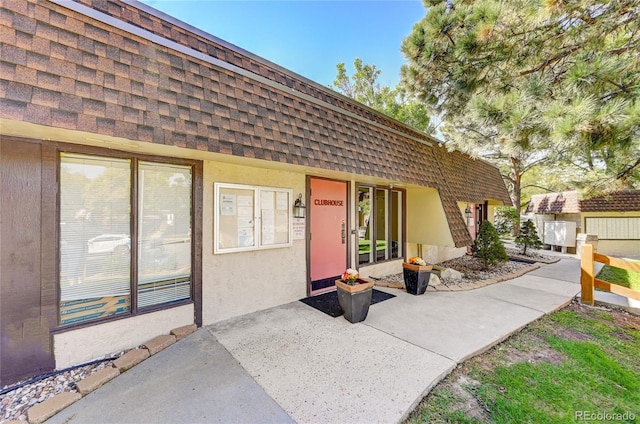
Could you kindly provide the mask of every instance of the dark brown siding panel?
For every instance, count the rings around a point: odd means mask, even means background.
[[[42,318],[41,268],[41,236],[42,212],[41,205],[42,191],[41,182],[42,158],[40,143],[22,142],[3,138],[0,142],[1,184],[1,230],[0,323],[2,338],[0,342],[0,384],[5,385],[24,377],[37,374],[54,368],[49,327],[53,324]]]

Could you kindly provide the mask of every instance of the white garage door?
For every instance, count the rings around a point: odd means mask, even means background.
[[[596,234],[600,240],[640,240],[640,217],[594,217],[592,218],[585,218],[586,234]]]

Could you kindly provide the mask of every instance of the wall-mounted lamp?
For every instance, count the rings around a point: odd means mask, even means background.
[[[294,217],[297,218],[305,218],[306,211],[306,207],[302,201],[302,194],[301,192],[296,200],[295,200],[293,208]]]
[[[464,212],[467,219],[468,221],[472,216],[472,211],[469,205],[468,204]]]

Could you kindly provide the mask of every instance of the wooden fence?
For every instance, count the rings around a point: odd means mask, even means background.
[[[635,290],[616,284],[611,283],[595,278],[594,267],[595,262],[606,264],[615,267],[640,273],[640,263],[627,261],[619,258],[594,253],[592,245],[585,244],[582,248],[581,259],[581,302],[592,305],[594,304],[594,289],[596,288],[640,301],[640,291]]]

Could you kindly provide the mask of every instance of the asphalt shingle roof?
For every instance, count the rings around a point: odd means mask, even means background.
[[[376,177],[438,189],[456,246],[466,246],[472,242],[456,201],[480,203],[490,198],[510,204],[509,196],[497,168],[459,152],[449,152],[429,136],[289,71],[165,15],[151,12],[148,6],[116,0],[77,0],[68,4],[82,4],[143,31],[128,31],[51,2],[5,0],[0,7],[0,25],[4,43],[0,59],[2,105],[0,116],[8,119],[158,144]],[[143,34],[152,34],[198,52],[195,56],[157,42]],[[222,66],[220,61],[234,66]]]
[[[622,190],[608,193],[598,196],[583,200],[579,200],[579,196],[577,191],[568,191],[564,192],[533,195],[529,204],[526,210],[527,213],[548,214],[574,213],[587,212],[621,212],[640,211],[640,190]]]

